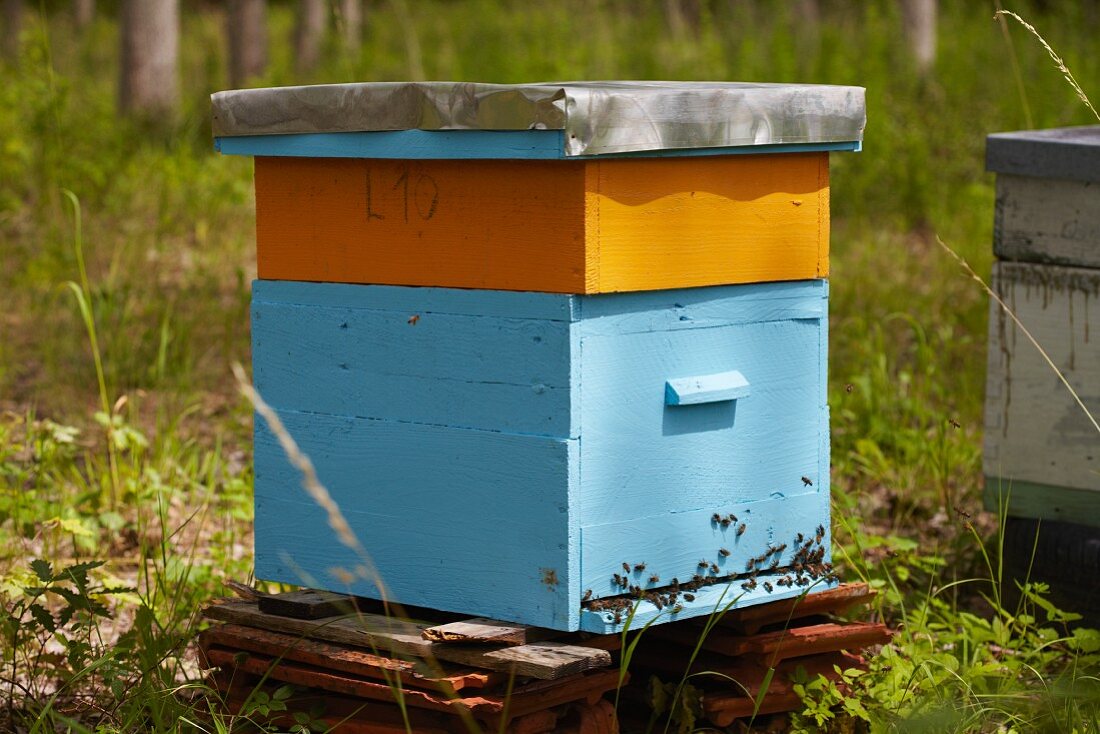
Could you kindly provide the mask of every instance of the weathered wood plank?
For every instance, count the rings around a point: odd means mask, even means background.
[[[476,618],[425,628],[422,633],[423,638],[434,642],[459,643],[490,643],[510,645],[522,645],[551,638],[561,634],[556,631],[520,624],[502,622],[495,620]]]
[[[305,589],[278,594],[260,594],[257,599],[259,610],[266,614],[303,619],[317,619],[351,613],[357,610],[355,598],[347,595],[311,589]]]
[[[865,583],[844,583],[835,588],[809,591],[804,595],[769,603],[732,609],[723,615],[719,624],[752,635],[762,626],[796,620],[822,614],[839,614],[857,605],[867,604],[878,594]]]
[[[1100,182],[1036,178],[1003,174],[998,177],[994,229],[994,252],[999,258],[1007,260],[1049,263],[1096,268],[1100,267]]]
[[[990,315],[983,468],[985,476],[1001,478],[987,485],[987,501],[997,502],[991,491],[1008,493],[1015,481],[1092,491],[1100,499],[1100,435],[1035,347],[1021,334],[1007,315],[993,302]],[[994,286],[1065,376],[1093,415],[1100,415],[1100,340],[1091,333],[1093,321],[1100,324],[1100,271],[1060,266],[1002,262],[994,265]]]
[[[776,660],[844,650],[857,650],[872,645],[888,642],[891,634],[884,624],[876,623],[851,622],[842,624],[826,623],[785,629],[773,632],[745,636],[714,630],[702,643],[702,649],[732,657],[745,655],[766,656],[771,660]],[[698,642],[698,629],[692,626],[666,625],[653,628],[648,632],[659,639],[665,639],[690,648]]]
[[[408,706],[458,715],[460,708],[481,719],[505,715],[520,716],[575,701],[598,697],[618,683],[618,670],[584,672],[556,682],[553,686],[538,686],[532,691],[521,685],[509,691],[472,693],[461,697],[399,686],[396,681],[381,683],[344,672],[340,672],[324,667],[311,666],[257,653],[241,655],[229,648],[212,647],[205,651],[210,664],[227,669],[233,669],[294,684],[377,701],[396,702],[398,694]]]
[[[551,680],[610,665],[611,659],[607,651],[549,641],[530,645],[493,649],[477,646],[432,643],[422,638],[423,626],[377,615],[362,614],[318,620],[299,620],[262,614],[254,602],[229,600],[205,606],[204,615],[211,619],[350,645],[371,650],[424,659],[434,659],[511,673],[517,676]]]
[[[218,645],[224,648],[262,654],[278,659],[290,660],[352,674],[386,681],[398,678],[406,685],[439,690],[450,694],[467,689],[485,689],[505,682],[507,678],[503,673],[467,668],[457,668],[451,664],[436,662],[430,665],[422,659],[406,660],[372,654],[357,648],[235,624],[226,623],[211,627],[200,634],[200,644],[204,646]]]

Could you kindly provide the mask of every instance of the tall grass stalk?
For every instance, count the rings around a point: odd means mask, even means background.
[[[1096,430],[1100,434],[1100,425],[1062,372],[1032,334],[1003,300],[976,272],[963,257],[948,245],[937,234],[936,241],[964,270],[997,304],[1000,309],[1010,318],[1036,349],[1050,368],[1055,374]]]
[[[62,192],[72,206],[74,219],[73,246],[79,274],[79,284],[69,280],[65,284],[75,297],[89,339],[97,380],[101,410],[106,420],[107,448],[110,471],[110,478],[108,496],[108,505],[113,511],[116,507],[120,492],[120,483],[117,451],[113,434],[115,413],[110,402],[92,304],[92,296],[83,249],[82,216],[80,202],[75,193],[68,189],[63,189]]]
[[[997,16],[1008,16],[1013,18],[1037,38],[1080,99],[1099,121],[1100,115],[1074,76],[1061,57],[1038,31],[1033,25],[1014,12],[1006,10],[997,10]]]

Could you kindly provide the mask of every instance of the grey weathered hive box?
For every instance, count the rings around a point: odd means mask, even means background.
[[[994,288],[1047,352],[1093,414],[1100,415],[1100,299],[1100,125],[996,134],[987,139],[987,169],[997,173],[994,248],[998,260],[993,269]],[[1011,515],[1100,525],[1100,434],[1048,364],[1002,310],[993,302],[990,315],[984,462],[986,508],[994,511],[1007,504]]]

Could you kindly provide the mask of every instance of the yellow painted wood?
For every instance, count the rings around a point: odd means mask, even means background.
[[[589,268],[596,267],[594,293],[826,277],[828,273],[829,216],[827,155],[799,154],[693,159],[618,159],[589,163],[586,177],[588,218],[587,242],[597,250],[589,253]]]
[[[828,272],[828,161],[826,153],[571,161],[400,160],[256,158],[256,185],[259,276],[263,279],[435,286],[578,293],[628,291],[824,277]]]

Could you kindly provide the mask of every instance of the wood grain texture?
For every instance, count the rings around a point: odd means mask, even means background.
[[[996,304],[991,304],[986,400],[983,470],[987,476],[999,477],[1008,484],[1019,481],[1093,491],[1100,502],[1100,435],[1038,352]],[[1100,271],[1059,266],[1002,262],[994,265],[994,287],[1040,343],[1094,415],[1100,415],[1100,342],[1091,323],[1100,324]]]
[[[408,660],[377,655],[355,647],[340,645],[258,628],[226,623],[212,626],[199,634],[199,645],[204,648],[214,645],[236,650],[258,653],[385,681],[396,677],[405,685],[440,691],[453,695],[458,691],[469,689],[484,689],[506,683],[506,677],[502,673],[437,662],[430,664],[422,660]]]
[[[828,524],[828,416],[825,389],[827,283],[817,280],[583,296],[348,285],[258,282],[254,296],[255,382],[282,418],[361,540],[397,602],[570,631],[581,625],[580,597],[589,588],[600,598],[623,561],[651,563],[650,573],[688,580],[702,556],[720,560],[710,517],[713,512],[758,515],[727,561],[745,564],[740,549]],[[259,419],[255,433],[257,577],[376,597],[378,585],[358,571],[362,560],[337,541],[325,513],[308,498],[277,443]],[[669,380],[739,371],[752,387],[736,401],[666,406]],[[589,629],[609,632],[609,621],[600,617]],[[703,604],[685,610],[683,616],[708,613]]]
[[[406,657],[433,659],[544,680],[552,680],[611,665],[610,654],[603,650],[549,641],[529,645],[512,647],[450,645],[430,642],[421,637],[423,626],[377,615],[362,614],[318,620],[300,620],[261,614],[253,601],[229,600],[204,606],[203,615],[210,619],[339,643]]]
[[[573,626],[579,609],[579,592],[567,584],[577,560],[568,552],[572,542],[568,493],[576,471],[576,441],[279,410],[284,425],[316,467],[319,478],[352,527],[394,601],[557,628]],[[256,504],[255,536],[257,577],[378,598],[378,581],[362,571],[363,558],[339,542],[324,511],[305,494],[298,475],[261,419],[255,428]]]
[[[825,277],[828,271],[828,153],[570,161],[464,161],[257,157],[255,166],[259,274],[263,279],[435,286],[572,293],[613,292]]]
[[[564,162],[464,161],[404,161],[260,157],[255,162],[257,223],[258,271],[262,279],[412,285],[559,292],[584,292],[584,166]]]
[[[820,345],[818,320],[805,319],[722,326],[720,322],[672,331],[582,337],[580,390],[581,484],[578,492],[583,525],[651,517],[697,508],[720,511],[723,506],[803,493],[803,475],[818,485],[829,481],[820,472],[819,422],[826,395],[819,379]],[[687,406],[665,405],[665,382],[670,379],[733,369],[740,371],[752,386],[752,394],[740,400]]]
[[[467,428],[570,437],[570,324],[558,321],[440,313],[414,307],[403,311],[350,307],[320,306],[262,300],[258,294],[252,303],[252,343],[255,386],[268,402],[286,409]],[[298,301],[309,301],[308,293],[328,287],[303,285]]]
[[[610,292],[817,278],[828,275],[828,159],[825,155],[803,154],[799,155],[674,160],[605,160],[587,164],[586,177],[589,212],[588,243],[597,260],[594,286],[587,292]]]
[[[478,618],[448,623],[427,628],[421,633],[425,639],[436,642],[463,643],[493,643],[511,645],[520,645],[548,638],[558,633],[545,629],[521,624],[503,622],[496,620]]]
[[[1002,174],[997,178],[994,232],[994,252],[1001,259],[1017,261],[1042,262],[1094,268],[1100,268],[1100,182],[1047,179]]]

